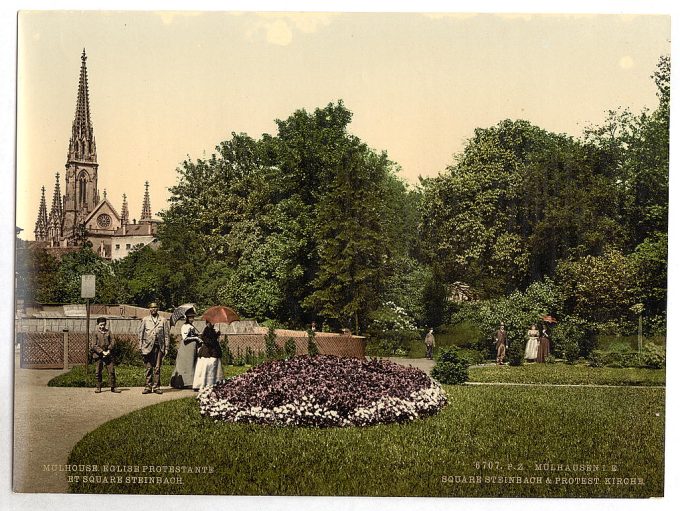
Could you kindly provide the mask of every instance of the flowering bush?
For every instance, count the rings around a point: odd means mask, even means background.
[[[301,356],[286,360],[269,361],[243,374],[202,390],[197,397],[202,415],[223,421],[280,425],[327,427],[365,426],[381,423],[403,422],[435,414],[446,404],[446,397],[441,387],[424,372],[412,367],[405,367],[386,360],[364,360],[323,355]]]
[[[371,321],[367,330],[368,341],[367,352],[374,355],[385,356],[395,356],[406,355],[408,351],[408,342],[419,339],[420,335],[413,320],[408,314],[405,309],[392,302],[385,302],[382,307],[372,312],[369,317]]]

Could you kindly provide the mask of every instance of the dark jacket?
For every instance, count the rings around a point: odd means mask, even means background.
[[[111,335],[110,330],[106,329],[104,331],[100,331],[98,327],[94,334],[95,336],[94,343],[91,349],[93,354],[93,358],[97,359],[103,357],[103,351],[111,351],[115,345],[115,341],[113,339]],[[111,359],[111,355],[109,352],[109,357],[106,358]]]
[[[219,341],[219,335],[212,325],[206,325],[201,335],[202,344],[198,351],[198,357],[203,358],[216,358],[220,359],[222,355],[221,347]]]

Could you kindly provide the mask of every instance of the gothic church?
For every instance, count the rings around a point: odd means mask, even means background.
[[[86,63],[87,57],[83,49],[76,107],[65,168],[65,192],[62,197],[60,185],[60,174],[56,173],[56,179],[50,214],[48,216],[44,185],[34,232],[36,242],[47,247],[68,249],[82,245],[86,240],[90,241],[94,250],[102,257],[109,259],[120,259],[136,248],[155,242],[159,220],[152,218],[148,182],[146,182],[141,216],[138,223],[135,219],[130,224],[128,204],[124,193],[120,215],[107,198],[105,189],[101,198],[98,189],[98,167],[96,146],[90,114],[88,82]]]

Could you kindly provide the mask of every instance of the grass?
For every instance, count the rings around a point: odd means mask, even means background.
[[[490,365],[469,367],[469,381],[473,382],[496,383],[527,383],[550,384],[572,384],[579,385],[588,384],[611,385],[652,386],[665,386],[665,371],[657,369],[635,368],[596,368],[580,364],[571,365],[563,363],[547,364],[530,363],[519,366],[505,366]]]
[[[96,387],[96,382],[94,366],[89,365],[89,373],[87,376],[85,366],[75,366],[68,372],[57,376],[48,382],[48,386],[57,387]],[[115,367],[116,375],[116,385],[119,387],[143,387],[145,384],[145,370],[143,366],[121,365]],[[174,370],[174,365],[161,365],[161,386],[169,386],[170,378]],[[234,376],[246,371],[251,366],[223,366],[223,369],[225,377]],[[105,368],[103,371],[103,382],[104,386],[108,386],[108,376]]]
[[[252,425],[215,423],[200,416],[195,399],[185,398],[148,407],[107,423],[85,436],[71,452],[68,464],[110,465],[139,467],[140,473],[122,473],[122,484],[70,483],[71,493],[136,493],[189,494],[422,496],[503,497],[645,497],[663,495],[664,389],[637,387],[610,388],[446,386],[450,402],[437,416],[411,423],[340,429],[276,428]],[[182,474],[182,484],[126,484],[125,477],[151,475],[143,469],[147,466],[210,466],[214,474]],[[590,464],[599,466],[597,473],[537,470],[536,464]],[[491,483],[485,477],[542,477],[541,484]],[[556,484],[555,477],[600,477],[599,484]],[[606,484],[605,477],[643,478],[642,486]],[[443,482],[443,476],[481,476],[482,484]]]

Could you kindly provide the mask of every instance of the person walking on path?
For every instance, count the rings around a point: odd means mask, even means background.
[[[499,329],[496,331],[494,340],[497,353],[496,361],[498,365],[503,365],[505,357],[507,345],[507,334],[504,323],[500,323]]]
[[[160,387],[160,373],[163,356],[167,352],[169,345],[169,323],[158,314],[158,305],[154,302],[149,305],[150,314],[142,319],[139,330],[139,345],[145,365],[145,386],[142,394],[148,394],[152,392],[158,394],[162,394]]]
[[[115,342],[112,338],[110,331],[107,327],[107,319],[100,316],[97,320],[97,327],[95,334],[94,342],[91,348],[92,356],[95,361],[97,385],[95,393],[101,393],[103,367],[106,366],[108,377],[108,381],[112,393],[120,393],[121,391],[116,388],[116,379],[114,363],[112,352]]]
[[[195,391],[202,390],[205,386],[210,386],[223,379],[223,372],[221,364],[222,351],[219,341],[219,334],[210,321],[206,321],[206,325],[201,335],[202,344],[198,352],[198,359],[192,386]]]
[[[528,339],[527,344],[525,350],[525,359],[535,361],[538,355],[538,351],[539,331],[536,324],[532,324],[531,327],[527,333]]]
[[[433,358],[433,349],[435,346],[435,338],[431,327],[429,331],[426,335],[424,340],[426,348],[426,358],[432,360]]]
[[[178,344],[176,362],[174,371],[170,381],[171,387],[179,389],[192,386],[197,359],[197,350],[201,340],[193,323],[196,313],[194,310],[190,310],[185,313],[185,322],[181,329],[181,339]]]

